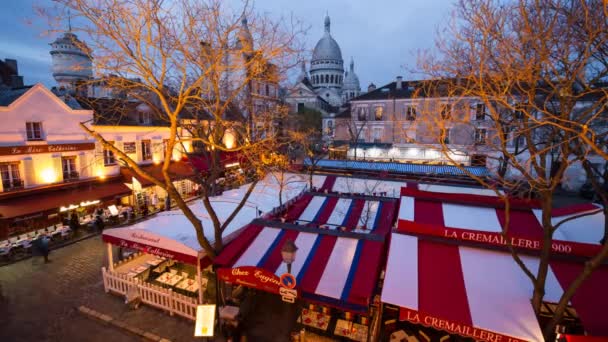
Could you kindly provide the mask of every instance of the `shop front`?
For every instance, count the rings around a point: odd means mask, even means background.
[[[294,331],[306,330],[306,334],[312,334],[332,339],[341,339],[359,341],[368,341],[372,332],[372,323],[378,312],[378,306],[373,304],[373,300],[377,285],[384,244],[383,237],[370,234],[346,233],[334,230],[324,230],[268,221],[264,223],[254,221],[214,261],[217,271],[218,278],[226,284],[233,287],[244,287],[272,293],[279,297],[288,305],[296,305],[298,312]]]
[[[201,249],[180,241],[180,236],[170,229],[164,229],[163,233],[147,230],[143,222],[130,227],[117,228],[105,230],[102,236],[103,241],[107,244],[109,267],[102,270],[105,291],[120,295],[126,296],[130,288],[136,288],[143,303],[168,311],[171,315],[176,314],[192,320],[196,319],[196,305],[215,301],[215,296],[205,296],[208,284],[213,284],[214,280],[209,261]],[[119,254],[118,262],[114,261],[114,251],[112,246],[116,246]]]
[[[447,192],[445,188],[437,187],[425,192],[414,186],[401,189],[401,199],[397,229],[392,232],[382,291],[383,314],[382,321],[382,341],[403,341],[413,337],[427,341],[466,340],[487,341],[544,341],[541,327],[551,318],[560,298],[584,268],[585,260],[598,252],[603,231],[604,213],[592,203],[557,209],[552,212],[553,224],[566,220],[555,233],[541,312],[537,315],[530,304],[533,288],[531,281],[513,259],[506,246],[508,242],[518,251],[523,263],[534,273],[540,263],[538,256],[542,239],[541,213],[534,201],[510,199],[511,209],[506,213],[504,200],[499,197],[482,194],[471,189],[466,193]],[[573,335],[608,336],[608,322],[600,310],[608,304],[608,297],[603,289],[608,283],[608,267],[601,266],[579,287],[568,307],[558,330]]]
[[[106,208],[119,202],[121,198],[128,197],[132,191],[119,180],[107,179],[82,182],[77,184],[72,183],[68,186],[54,187],[24,191],[20,193],[9,193],[0,200],[0,227],[1,237],[8,237],[33,231],[64,223],[72,213],[76,213],[81,219],[92,215],[97,208]]]

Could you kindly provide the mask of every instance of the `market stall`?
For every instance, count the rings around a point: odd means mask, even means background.
[[[370,333],[370,323],[379,311],[373,300],[377,288],[379,273],[384,253],[385,238],[395,217],[397,205],[394,199],[348,194],[311,195],[306,193],[284,213],[281,220],[254,220],[215,260],[218,278],[228,284],[266,291],[284,297],[291,292],[284,289],[294,290],[301,309],[297,321],[300,326],[319,335],[335,338],[345,338],[357,341],[366,341]],[[294,247],[293,259],[285,258],[285,248],[292,243]],[[291,277],[295,281],[285,284],[283,280]]]
[[[381,301],[385,303],[384,318],[384,340],[399,341],[412,335],[424,338],[434,334],[438,339],[453,335],[484,341],[543,341],[543,335],[536,316],[530,303],[532,284],[529,279],[513,260],[510,254],[498,251],[447,244],[403,234],[392,234]],[[572,299],[569,314],[578,316],[586,332],[593,335],[606,335],[608,323],[601,310],[608,302],[608,297],[602,289],[608,282],[608,268],[603,266],[594,273]],[[545,289],[544,302],[555,304],[583,267],[579,262],[551,261]],[[523,261],[531,270],[538,267],[538,257],[522,256]]]

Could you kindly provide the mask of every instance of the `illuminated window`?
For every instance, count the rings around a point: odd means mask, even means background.
[[[42,123],[40,122],[26,122],[26,124],[27,140],[31,141],[42,140]]]
[[[376,106],[374,110],[375,118],[376,121],[381,121],[383,116],[384,107],[380,106]]]
[[[115,165],[116,163],[115,155],[114,154],[111,150],[107,149],[104,148],[103,152],[104,160],[104,165],[106,166]],[[109,141],[107,142],[113,145],[114,143],[113,141]]]
[[[142,160],[144,161],[153,159],[152,158],[151,145],[151,141],[149,140],[143,140],[141,141],[142,155]]]
[[[19,167],[19,163],[4,163],[0,165],[0,172],[2,180],[3,188],[5,191],[15,189],[22,188],[24,184],[22,179],[20,178]]]
[[[76,158],[75,156],[72,156],[68,157],[62,157],[61,159],[62,163],[63,179],[66,180],[72,180],[79,179],[79,173],[76,168]]]

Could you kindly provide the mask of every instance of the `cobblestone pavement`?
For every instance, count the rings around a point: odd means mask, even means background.
[[[106,264],[105,246],[98,236],[54,251],[50,255],[51,263],[45,265],[41,258],[37,257],[0,268],[0,282],[3,298],[0,302],[0,341],[105,341],[120,342],[138,341],[139,339],[117,329],[86,318],[76,311],[79,305],[84,305],[121,320],[128,324],[153,333],[173,341],[186,341],[193,340],[193,322],[169,316],[159,310],[143,307],[135,311],[127,310],[121,298],[104,292],[100,268]]]

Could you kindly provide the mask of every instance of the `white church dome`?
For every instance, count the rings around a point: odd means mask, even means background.
[[[318,41],[314,49],[311,62],[314,62],[320,60],[338,60],[342,61],[342,57],[341,50],[337,42],[333,38],[330,33],[330,20],[329,16],[325,16],[325,33],[323,37]]]

